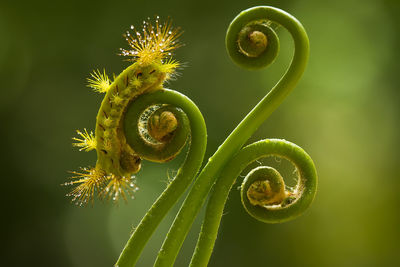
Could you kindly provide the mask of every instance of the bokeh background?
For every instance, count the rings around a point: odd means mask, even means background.
[[[398,266],[400,228],[399,163],[400,111],[399,87],[400,5],[398,0],[369,0],[301,1],[278,0],[272,1],[230,0],[176,1],[59,1],[0,1],[0,61],[1,95],[0,99],[1,195],[1,266],[113,266],[131,231],[166,185],[167,174],[176,171],[183,158],[162,165],[145,162],[137,178],[140,189],[135,200],[116,206],[97,202],[94,207],[78,208],[65,196],[69,189],[59,185],[67,180],[67,171],[95,164],[95,153],[82,153],[71,147],[71,137],[75,135],[75,129],[94,128],[96,114],[102,97],[85,87],[86,78],[93,68],[105,68],[110,73],[119,73],[128,65],[117,55],[119,47],[128,48],[121,35],[131,24],[138,25],[149,16],[169,17],[185,31],[181,39],[185,46],[177,51],[176,58],[187,65],[179,78],[167,85],[189,96],[202,111],[208,126],[208,140],[207,157],[211,155],[235,126],[280,77],[292,56],[292,44],[289,35],[281,28],[281,53],[275,64],[266,71],[243,71],[231,63],[224,49],[224,34],[230,22],[241,10],[257,5],[272,5],[288,11],[301,20],[308,32],[311,43],[311,55],[307,70],[299,85],[248,142],[266,138],[284,138],[301,146],[313,157],[319,173],[319,189],[313,206],[300,218],[284,224],[267,225],[250,218],[241,206],[238,191],[234,186],[227,204],[210,266]],[[173,208],[144,251],[138,266],[151,266],[177,209]],[[176,262],[176,266],[187,266],[194,246],[203,214],[200,214]],[[278,160],[271,160],[277,168],[285,164]]]

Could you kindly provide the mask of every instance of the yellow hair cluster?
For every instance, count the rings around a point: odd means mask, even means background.
[[[178,37],[183,33],[179,28],[173,29],[171,25],[171,20],[168,19],[163,25],[159,21],[159,17],[157,16],[154,26],[150,21],[144,21],[142,30],[135,30],[135,26],[131,26],[132,33],[128,31],[124,35],[131,48],[130,50],[121,49],[121,55],[131,57],[130,61],[135,61],[142,65],[147,65],[156,61],[161,61],[172,56],[172,51],[182,45],[178,41]]]
[[[90,151],[96,149],[97,143],[94,135],[92,131],[89,134],[85,127],[84,132],[82,132],[78,130],[76,131],[77,133],[80,137],[78,138],[74,137],[73,140],[77,142],[73,143],[73,146],[81,148],[78,150],[83,151],[81,150]]]
[[[95,168],[82,168],[80,172],[71,172],[74,176],[71,177],[72,181],[68,182],[62,185],[73,185],[78,184],[67,196],[72,196],[72,201],[81,206],[87,204],[91,201],[93,204],[94,196],[96,193],[96,189],[102,187],[106,182],[105,176],[103,172]]]
[[[105,93],[109,89],[111,82],[109,78],[104,69],[103,68],[103,72],[101,72],[98,70],[94,70],[93,73],[90,74],[91,78],[87,78],[88,83],[88,87],[92,88],[95,92],[101,93]]]

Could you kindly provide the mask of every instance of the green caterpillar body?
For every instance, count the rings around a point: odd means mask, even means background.
[[[96,142],[97,158],[96,169],[103,172],[114,175],[130,177],[131,174],[137,173],[140,169],[141,158],[135,154],[134,149],[127,144],[122,130],[122,118],[127,105],[131,101],[139,95],[148,92],[162,89],[162,85],[166,77],[166,73],[160,71],[159,64],[154,63],[144,67],[139,65],[138,63],[134,63],[120,74],[110,86],[103,100],[97,116],[95,135]]]

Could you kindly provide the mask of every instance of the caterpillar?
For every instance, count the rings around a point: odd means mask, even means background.
[[[105,71],[95,70],[88,79],[88,86],[96,92],[105,94],[98,112],[96,119],[95,133],[86,131],[77,131],[78,137],[74,137],[74,146],[84,151],[97,150],[97,161],[95,167],[83,168],[79,172],[73,171],[72,181],[66,183],[63,185],[77,185],[67,196],[72,197],[72,201],[81,206],[93,201],[95,194],[99,193],[99,197],[118,201],[121,196],[126,202],[128,196],[134,197],[133,193],[138,189],[135,182],[135,175],[141,168],[141,158],[126,141],[123,129],[123,117],[129,103],[140,95],[158,90],[162,90],[164,82],[172,78],[181,64],[172,58],[172,51],[181,46],[178,39],[181,34],[180,28],[174,29],[169,19],[163,24],[159,22],[159,18],[157,15],[154,26],[149,20],[143,22],[143,29],[137,30],[131,25],[132,33],[127,31],[124,36],[131,49],[120,49],[120,55],[129,57],[128,61],[133,63],[111,81]]]

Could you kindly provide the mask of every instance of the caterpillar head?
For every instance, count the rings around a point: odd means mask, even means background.
[[[179,67],[179,63],[175,61],[171,60],[164,62],[158,60],[145,65],[143,64],[139,65],[137,62],[137,67],[132,69],[130,84],[138,88],[142,91],[151,91],[157,89],[162,86],[164,82],[172,77],[175,73],[176,68]]]
[[[131,26],[132,33],[128,31],[124,36],[131,49],[121,49],[121,55],[129,57],[128,61],[134,62],[137,66],[136,70],[134,74],[133,80],[137,79],[137,82],[142,82],[150,84],[161,84],[166,80],[172,77],[178,67],[180,67],[180,63],[172,59],[172,51],[181,46],[178,39],[182,32],[179,28],[173,30],[170,19],[163,24],[159,22],[159,17],[157,16],[154,26],[150,21],[144,21],[142,30],[135,30],[135,26]]]

